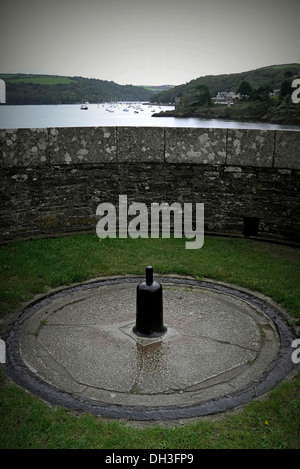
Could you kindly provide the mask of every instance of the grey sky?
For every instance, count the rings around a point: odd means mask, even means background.
[[[181,84],[203,75],[241,72],[267,65],[300,62],[300,1],[294,0],[132,0],[7,0],[7,4],[1,1],[0,28],[0,40],[1,46],[0,73],[39,73],[89,77],[114,81],[121,84]]]

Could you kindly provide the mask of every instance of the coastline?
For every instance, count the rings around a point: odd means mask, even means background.
[[[282,125],[292,125],[299,126],[300,131],[300,116],[296,119],[290,116],[286,115],[282,116],[282,118],[276,118],[265,116],[243,115],[245,116],[233,115],[226,115],[219,113],[212,112],[202,113],[188,111],[182,112],[173,110],[175,111],[160,111],[162,112],[152,114],[152,117],[165,117],[188,118],[218,119],[243,122],[266,123]]]

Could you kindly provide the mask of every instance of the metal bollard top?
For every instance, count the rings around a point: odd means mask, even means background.
[[[146,269],[146,284],[149,285],[153,284],[153,267],[151,266],[147,266]]]

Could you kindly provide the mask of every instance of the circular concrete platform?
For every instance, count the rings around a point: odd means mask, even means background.
[[[293,369],[291,344],[294,338],[294,333],[276,307],[253,294],[223,285],[179,278],[158,278],[163,286],[164,323],[168,330],[163,336],[155,338],[138,337],[133,332],[135,317],[136,288],[141,278],[105,279],[60,290],[36,302],[26,309],[12,327],[6,340],[7,348],[7,361],[6,368],[9,375],[23,386],[49,402],[75,409],[81,409],[107,417],[141,420],[156,420],[194,417],[216,413],[239,407],[264,394],[286,377]]]

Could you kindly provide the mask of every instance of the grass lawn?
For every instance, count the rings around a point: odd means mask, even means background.
[[[31,76],[33,75],[26,76],[16,77],[16,75],[0,75],[0,77],[4,80],[8,82],[10,81],[14,84],[15,83],[25,83],[45,85],[70,84],[75,82],[76,84],[76,79],[73,80],[66,77],[52,76]]]
[[[203,248],[198,250],[186,250],[182,239],[107,239],[100,241],[96,235],[88,234],[50,239],[39,239],[0,246],[0,319],[13,312],[36,295],[46,293],[52,288],[86,280],[94,277],[130,274],[144,274],[145,265],[153,265],[155,274],[171,274],[189,275],[199,279],[208,278],[239,285],[265,294],[286,308],[294,318],[290,321],[296,325],[300,324],[300,255],[296,256],[293,250],[243,239],[206,238]],[[300,374],[274,389],[267,398],[253,402],[240,411],[216,420],[205,419],[183,425],[169,426],[154,425],[137,428],[125,422],[111,421],[83,413],[74,414],[62,408],[50,406],[9,381],[1,369],[0,376],[0,449],[43,448],[169,449],[226,448],[300,448]]]

